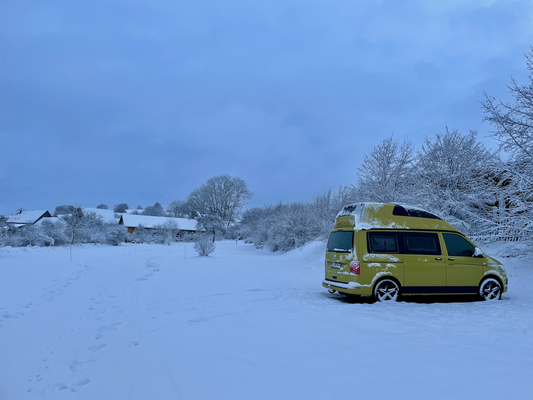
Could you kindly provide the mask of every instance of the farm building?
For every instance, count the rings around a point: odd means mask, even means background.
[[[146,229],[155,229],[159,227],[163,227],[169,223],[178,225],[173,228],[183,232],[192,233],[197,233],[197,221],[183,218],[160,217],[152,216],[139,215],[125,214],[121,214],[119,224],[125,226],[131,235],[140,224]]]

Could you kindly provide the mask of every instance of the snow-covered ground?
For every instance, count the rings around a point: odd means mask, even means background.
[[[533,399],[533,255],[506,246],[483,246],[486,251],[504,261],[510,280],[510,289],[499,302],[423,298],[388,304],[373,304],[367,301],[349,301],[322,288],[324,243],[315,243],[283,255],[256,250],[250,245],[221,242],[210,258],[197,257],[190,244],[157,245],[85,246],[73,248],[73,262],[69,262],[69,248],[0,248],[0,399],[113,399],[355,399],[362,398],[409,399]]]

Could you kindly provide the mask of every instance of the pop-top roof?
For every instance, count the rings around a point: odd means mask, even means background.
[[[381,229],[424,229],[457,231],[457,229],[447,222],[441,219],[437,216],[425,210],[419,208],[401,204],[371,203],[359,203],[345,206],[338,215],[335,228],[349,226],[356,230]]]

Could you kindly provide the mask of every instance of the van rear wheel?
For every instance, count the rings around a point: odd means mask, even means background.
[[[479,291],[479,295],[482,300],[497,300],[501,299],[502,291],[502,287],[500,283],[496,279],[492,278],[486,278],[480,285]]]
[[[400,288],[398,284],[394,281],[390,279],[383,279],[377,283],[374,289],[374,299],[381,302],[386,301],[397,301],[400,294]]]

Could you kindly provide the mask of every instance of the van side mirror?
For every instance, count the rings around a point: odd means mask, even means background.
[[[474,257],[479,258],[483,258],[484,256],[483,252],[477,247],[475,247],[475,250],[473,255],[471,256]]]

